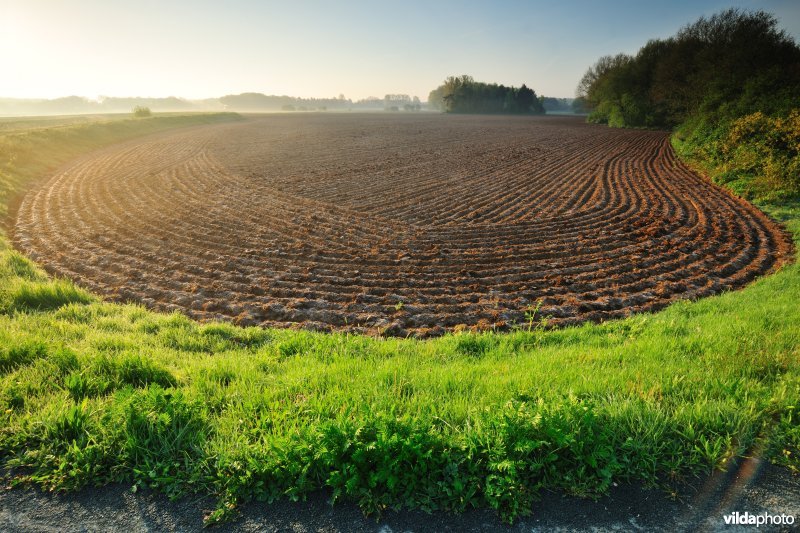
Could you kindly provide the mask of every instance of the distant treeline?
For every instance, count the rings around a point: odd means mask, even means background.
[[[221,110],[225,107],[214,99],[206,101],[190,101],[176,97],[158,98],[149,98],[133,97],[129,98],[111,97],[105,97],[95,100],[77,96],[69,96],[55,99],[32,99],[0,98],[0,115],[7,116],[66,115],[117,113],[128,113],[136,106],[149,108],[155,111],[170,112],[206,110]]]
[[[128,113],[136,107],[147,108],[155,112],[216,111],[225,110],[247,112],[297,111],[351,110],[419,111],[425,107],[418,98],[403,94],[387,94],[383,98],[371,97],[355,101],[345,98],[343,94],[333,98],[303,98],[287,96],[267,95],[260,93],[243,93],[236,95],[229,95],[218,98],[191,100],[176,97],[158,98],[130,97],[132,98],[104,97],[94,100],[77,96],[52,99],[30,99],[0,98],[0,116],[69,115],[85,114]]]
[[[429,105],[433,108],[452,113],[496,113],[519,114],[541,114],[545,111],[542,103],[537,96],[535,92],[524,84],[518,88],[475,81],[470,75],[448,77],[443,84],[430,92],[428,99]]]
[[[244,93],[237,95],[228,95],[218,99],[226,110],[247,112],[272,111],[314,111],[337,110],[359,110],[418,111],[422,109],[422,104],[418,97],[404,94],[387,94],[383,98],[371,97],[354,101],[341,95],[335,98],[302,98],[287,96],[266,95],[261,93]]]
[[[34,99],[0,98],[0,116],[76,115],[85,114],[129,113],[135,108],[146,108],[154,112],[185,112],[218,111],[252,112],[354,110],[359,111],[393,111],[416,112],[431,109],[446,110],[442,98],[445,85],[430,93],[437,100],[431,103],[421,102],[418,97],[405,94],[388,94],[383,97],[369,97],[354,101],[342,95],[331,98],[302,98],[283,95],[269,95],[251,92],[214,98],[192,100],[175,97],[157,98],[133,97],[101,97],[96,99],[74,96],[52,99]],[[524,113],[540,113],[544,111],[569,112],[574,103],[570,98],[536,97],[536,93],[525,86],[518,88],[475,82],[468,76],[450,79],[469,82],[458,87],[451,101],[455,112]]]
[[[572,105],[573,99],[569,98],[560,98],[540,96],[539,99],[542,104],[544,111],[547,112],[568,113],[573,111]]]
[[[311,110],[344,109],[352,105],[351,101],[343,97],[337,98],[302,98],[287,96],[267,95],[260,93],[244,93],[237,95],[227,95],[218,99],[227,108],[236,111],[250,111],[255,112],[268,110],[272,111],[285,110]]]
[[[590,121],[620,127],[677,128],[672,142],[682,155],[703,167],[717,180],[726,183],[742,194],[761,197],[800,194],[800,49],[791,37],[778,28],[778,20],[767,12],[730,9],[685,26],[672,38],[651,40],[633,56],[622,54],[602,57],[584,75],[578,87],[576,103],[588,106]]]

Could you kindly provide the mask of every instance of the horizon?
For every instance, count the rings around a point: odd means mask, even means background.
[[[779,26],[797,41],[800,30],[800,5],[781,0],[725,2],[680,0],[669,5],[625,1],[599,7],[587,1],[563,2],[555,7],[510,0],[498,5],[441,3],[431,7],[415,0],[401,5],[374,5],[360,1],[338,7],[314,1],[295,6],[239,0],[233,8],[205,2],[177,2],[164,5],[148,0],[131,10],[120,0],[83,0],[78,6],[49,0],[0,0],[0,45],[13,52],[0,56],[0,66],[5,74],[0,85],[0,98],[47,100],[76,96],[92,100],[100,98],[177,98],[194,101],[248,93],[322,99],[342,96],[353,101],[390,94],[407,94],[424,100],[449,75],[469,74],[477,80],[513,86],[528,85],[540,96],[572,98],[581,75],[603,54],[634,53],[651,38],[666,38],[700,17],[730,7],[771,12],[779,18]],[[633,29],[622,36],[619,26]]]

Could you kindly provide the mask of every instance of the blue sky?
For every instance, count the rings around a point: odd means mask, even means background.
[[[329,97],[341,94],[354,99],[398,92],[423,98],[448,75],[470,74],[478,80],[518,85],[524,82],[543,95],[571,97],[581,75],[599,56],[621,52],[633,53],[650,38],[670,36],[685,24],[728,7],[763,9],[777,14],[784,29],[800,41],[800,0],[754,0],[735,2],[699,0],[593,2],[565,0],[557,2],[510,1],[325,1],[91,0],[0,0],[0,96],[28,97],[87,96],[178,96],[200,98],[249,91],[309,97]]]

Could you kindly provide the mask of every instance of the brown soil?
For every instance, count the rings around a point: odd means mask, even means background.
[[[611,129],[564,117],[525,118],[409,115],[264,115],[242,122],[162,134],[111,147],[82,158],[27,195],[18,209],[14,238],[16,245],[53,273],[66,276],[116,301],[137,301],[161,310],[178,309],[198,319],[228,319],[242,324],[425,336],[455,329],[503,329],[526,322],[525,311],[541,301],[539,316],[551,316],[551,325],[606,319],[659,308],[677,299],[697,298],[741,286],[789,260],[792,246],[787,234],[751,205],[698,176],[676,159],[666,133]]]

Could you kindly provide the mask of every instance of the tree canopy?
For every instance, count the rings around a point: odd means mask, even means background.
[[[481,82],[477,82],[469,75],[447,77],[443,84],[430,92],[428,100],[430,105],[435,108],[450,113],[496,113],[519,114],[543,114],[544,109],[534,90],[530,89],[524,84],[519,88]]]
[[[733,117],[755,112],[782,113],[797,106],[800,93],[800,50],[792,38],[777,27],[777,18],[763,11],[747,11],[729,9],[687,25],[671,38],[650,40],[633,56],[622,54],[601,57],[584,75],[577,88],[577,96],[584,99],[592,111],[590,120],[615,126],[672,127],[695,115]]]

